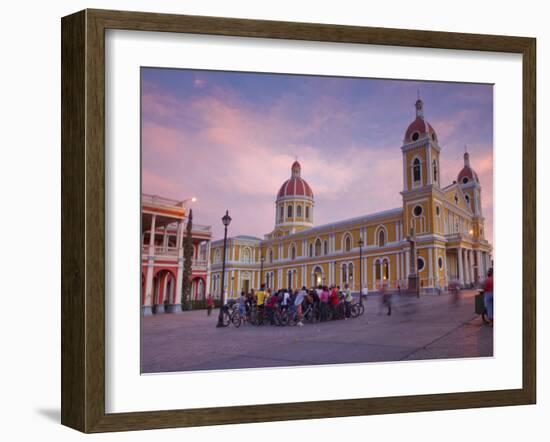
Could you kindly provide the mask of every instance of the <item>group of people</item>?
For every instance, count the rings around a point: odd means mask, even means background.
[[[339,306],[343,304],[344,319],[349,318],[353,299],[351,290],[346,283],[342,291],[339,285],[313,287],[308,290],[305,286],[297,290],[287,289],[273,290],[262,284],[260,289],[256,291],[252,289],[249,293],[242,292],[236,301],[241,315],[248,316],[253,308],[257,308],[261,315],[265,315],[272,324],[274,320],[274,313],[276,308],[289,309],[297,313],[299,326],[303,325],[302,318],[304,309],[311,304],[319,313],[319,321],[326,321],[329,314],[329,309],[332,309],[333,317],[338,317]],[[484,291],[484,302],[488,318],[491,324],[493,320],[493,268],[488,271],[487,277],[481,285]],[[387,308],[387,316],[392,314],[392,292],[383,284],[380,289],[381,295],[381,308]],[[449,288],[452,298],[455,302],[459,300],[461,286],[457,283],[450,283]],[[214,302],[211,294],[207,298],[207,313],[210,317]]]
[[[308,289],[305,286],[300,289],[295,290],[289,289],[273,290],[262,284],[261,288],[255,291],[253,288],[249,293],[242,292],[236,301],[241,315],[246,316],[255,308],[273,324],[275,311],[278,307],[283,310],[288,309],[296,313],[298,321],[297,325],[302,326],[303,311],[310,305],[318,312],[320,321],[326,321],[329,315],[329,309],[332,309],[333,317],[338,317],[339,306],[343,305],[344,318],[350,318],[351,304],[353,299],[351,291],[347,283],[343,290],[338,285],[330,286],[320,286]]]

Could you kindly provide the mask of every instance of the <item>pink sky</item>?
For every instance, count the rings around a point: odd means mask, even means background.
[[[492,87],[487,85],[470,85],[420,82],[321,78],[302,76],[289,76],[189,71],[148,69],[142,71],[142,165],[143,191],[176,199],[199,198],[192,206],[196,223],[212,225],[215,239],[222,235],[221,217],[228,208],[233,219],[229,235],[251,235],[261,237],[273,229],[275,196],[280,186],[290,175],[290,167],[296,155],[302,165],[302,176],[311,186],[315,195],[315,224],[318,225],[401,206],[402,174],[402,155],[400,150],[405,130],[413,118],[417,90],[421,90],[426,118],[437,132],[441,147],[441,176],[443,185],[452,184],[463,165],[464,144],[468,145],[472,167],[478,173],[482,187],[482,204],[485,217],[487,238],[492,241],[493,210]]]

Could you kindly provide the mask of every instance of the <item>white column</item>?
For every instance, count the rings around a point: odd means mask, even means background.
[[[375,290],[376,290],[376,259],[373,259],[372,262],[372,289]]]
[[[406,272],[405,279],[409,279],[408,278],[410,274],[410,250],[407,250],[405,253],[405,266]]]
[[[449,282],[449,278],[447,257],[446,248],[443,253],[444,253],[443,258],[444,268],[445,282],[445,286],[448,286]]]
[[[484,270],[481,257],[481,251],[477,249],[476,253],[477,265],[477,269],[478,273],[479,281],[483,280]]]
[[[156,215],[152,216],[151,224],[148,259],[146,280],[145,297],[144,307],[146,307],[143,314],[150,314],[153,312],[150,309],[152,305],[153,293],[153,282],[154,260],[154,241],[156,225]]]
[[[406,154],[404,151],[403,156],[403,191],[406,191],[407,189],[407,165]]]
[[[432,184],[433,179],[432,162],[431,148],[429,142],[427,147],[428,151],[428,156],[427,154],[428,159],[428,163],[426,168],[427,174],[427,178],[428,178],[427,182],[428,184]]]
[[[457,250],[458,271],[459,275],[459,282],[461,286],[465,284],[463,266],[463,257],[462,248],[459,247]]]
[[[470,251],[469,249],[465,249],[465,271],[468,285],[472,283],[471,262]]]
[[[165,252],[168,246],[168,243],[167,226],[164,227],[163,240],[163,248]]]
[[[428,286],[431,287],[433,286],[433,252],[432,248],[429,248],[428,251]]]
[[[474,252],[473,250],[469,250],[469,254],[470,272],[470,279],[471,283],[474,283],[475,281],[475,274],[474,267],[475,263],[474,256]]]
[[[467,249],[465,251],[465,264],[466,262],[465,268],[467,276],[468,282],[468,283],[472,283],[472,277],[471,270],[472,266],[471,259],[470,251],[471,250]]]
[[[400,279],[400,255],[399,253],[395,255],[396,259],[396,280],[399,281]]]
[[[211,282],[211,241],[207,241],[206,251],[207,273],[205,289],[205,295],[207,296],[212,290],[210,286]]]

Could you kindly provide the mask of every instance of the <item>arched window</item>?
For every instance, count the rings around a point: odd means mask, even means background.
[[[381,264],[379,260],[376,260],[375,265],[375,279],[376,281],[380,281],[382,278],[381,268]]]
[[[215,254],[214,262],[219,263],[221,260],[221,254],[220,249],[216,249]]]
[[[288,206],[287,207],[287,218],[292,218],[293,214],[293,207],[294,206],[290,205]]]
[[[281,205],[279,211],[279,217],[280,221],[283,221],[284,217],[284,207],[285,206]]]
[[[415,158],[413,162],[413,179],[415,183],[421,181],[421,164],[419,159],[417,158]]]
[[[380,229],[378,235],[378,246],[381,247],[385,246],[386,243],[385,232],[383,229]]]
[[[437,182],[438,180],[438,170],[436,161],[434,159],[433,164],[433,178],[434,182]]]
[[[306,206],[305,209],[305,217],[308,221],[310,217],[310,213],[309,206]]]
[[[388,259],[384,259],[383,264],[383,279],[384,281],[389,280],[389,263]]]
[[[313,245],[311,242],[309,245],[309,256],[311,257],[315,256],[313,254]]]
[[[353,280],[353,264],[351,263],[349,263],[348,268],[348,281],[346,282],[349,282]]]
[[[323,282],[323,273],[321,268],[319,267],[315,267],[313,274],[313,281],[312,281],[314,286],[318,286],[322,284]]]
[[[344,263],[343,265],[342,263],[342,279],[343,283],[346,283],[348,279],[347,266],[348,265]]]
[[[268,261],[269,263],[273,263],[273,250],[269,250],[268,257]]]
[[[300,205],[297,206],[296,215],[298,217],[302,217],[302,206]]]
[[[251,261],[251,252],[249,248],[247,247],[243,249],[242,250],[242,254],[241,261],[245,263],[250,263]]]
[[[290,256],[291,254],[291,259],[294,260],[296,259],[296,249],[294,245],[291,246],[291,251]]]
[[[315,242],[315,256],[321,256],[321,240],[319,239],[318,238]]]
[[[470,205],[470,197],[467,193],[465,196],[465,199],[468,205]]]
[[[327,255],[328,253],[328,242],[329,241],[325,240],[323,245],[324,251],[323,250],[324,255]]]
[[[345,237],[344,244],[344,251],[346,252],[350,252],[352,248],[352,240],[350,235],[348,235]]]

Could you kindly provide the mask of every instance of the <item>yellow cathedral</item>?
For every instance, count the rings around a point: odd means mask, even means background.
[[[281,186],[276,196],[274,229],[262,239],[251,236],[238,236],[227,239],[226,257],[225,294],[230,298],[236,298],[241,292],[259,288],[262,283],[272,289],[310,287],[320,285],[349,285],[353,292],[376,291],[383,285],[391,289],[411,289],[411,283],[424,293],[437,293],[453,282],[468,288],[483,279],[492,263],[492,247],[484,236],[484,220],[481,203],[481,186],[478,176],[471,166],[468,152],[464,153],[464,165],[451,185],[443,186],[440,181],[440,148],[436,131],[424,118],[423,103],[420,98],[415,103],[416,117],[406,130],[401,148],[403,169],[402,207],[316,226],[314,222],[316,202],[313,191],[302,175],[302,168],[298,160],[292,164],[290,177]],[[211,243],[207,292],[218,298],[221,293],[223,239]]]

